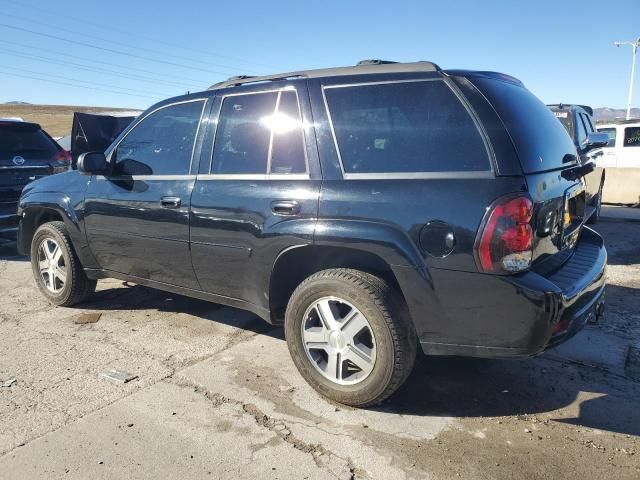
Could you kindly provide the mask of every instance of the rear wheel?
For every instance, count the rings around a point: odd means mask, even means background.
[[[73,248],[65,224],[59,221],[44,224],[37,229],[34,235],[31,246],[31,261],[34,277],[41,292],[52,304],[60,306],[71,306],[86,300],[95,290],[97,282],[87,277]]]
[[[285,318],[285,329],[288,347],[296,366],[307,382],[323,395],[340,403],[362,407],[381,402],[395,391],[406,379],[413,367],[416,355],[417,339],[402,299],[385,281],[360,271],[341,269],[332,269],[319,272],[306,279],[295,291],[290,299]]]

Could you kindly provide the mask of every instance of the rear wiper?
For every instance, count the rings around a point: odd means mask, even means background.
[[[569,181],[573,181],[585,176],[592,172],[594,170],[595,166],[593,162],[590,162],[583,165],[578,166],[566,169],[561,172],[561,176]]]

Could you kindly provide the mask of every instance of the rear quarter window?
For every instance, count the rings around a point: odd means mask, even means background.
[[[524,173],[533,173],[557,169],[567,166],[565,155],[570,154],[576,156],[576,149],[572,140],[563,126],[556,118],[554,114],[534,95],[522,85],[494,78],[474,77],[470,79],[488,99],[500,117],[511,137],[515,146]]]
[[[443,80],[367,84],[333,87],[325,87],[324,92],[343,168],[345,174],[375,173],[410,173],[487,171],[491,169],[487,150],[479,130],[466,108]]]

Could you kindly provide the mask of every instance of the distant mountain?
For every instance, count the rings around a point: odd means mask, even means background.
[[[11,102],[6,102],[1,105],[29,105],[31,104],[27,102],[17,101],[9,101]]]
[[[618,119],[622,119],[626,118],[626,109],[617,109],[606,107],[599,108],[594,108],[594,115],[596,122],[607,122],[612,121]],[[640,108],[631,108],[631,118],[640,118]]]

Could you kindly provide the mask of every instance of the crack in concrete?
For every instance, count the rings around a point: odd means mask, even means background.
[[[274,433],[282,440],[296,449],[311,456],[316,466],[325,470],[334,477],[343,480],[367,479],[371,478],[365,470],[355,465],[350,458],[341,456],[319,444],[315,444],[306,442],[294,434],[284,420],[273,417],[265,413],[254,404],[231,398],[220,393],[214,392],[200,385],[185,378],[181,379],[168,378],[164,381],[185,388],[192,388],[194,392],[204,395],[210,401],[215,408],[225,404],[239,407],[243,413],[252,417],[257,425]],[[316,428],[311,426],[304,425],[309,428]]]

